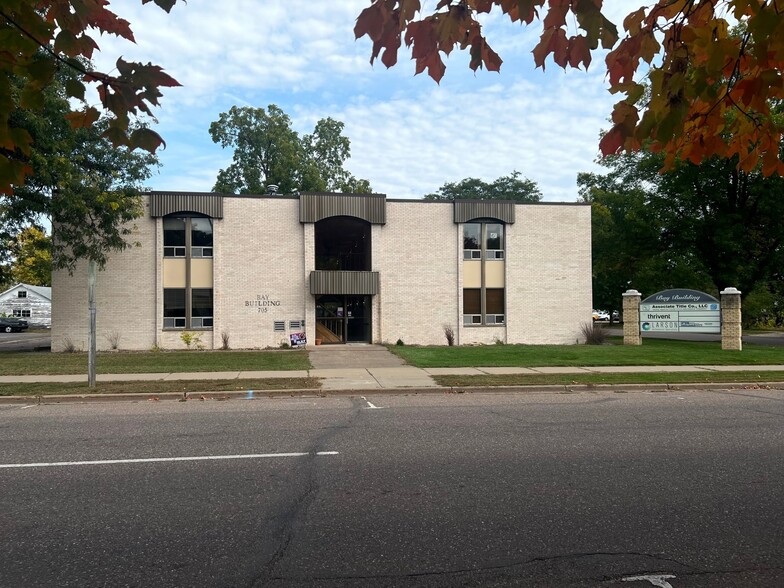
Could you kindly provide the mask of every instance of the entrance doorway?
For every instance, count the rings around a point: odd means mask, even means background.
[[[371,296],[343,295],[317,295],[316,300],[316,337],[327,343],[371,342]]]

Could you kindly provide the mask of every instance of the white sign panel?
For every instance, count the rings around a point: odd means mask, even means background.
[[[721,333],[721,315],[719,301],[713,297],[704,293],[692,290],[666,290],[645,299],[640,306],[640,327],[643,332],[681,332],[704,333]]]

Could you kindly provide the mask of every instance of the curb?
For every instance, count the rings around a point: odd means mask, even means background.
[[[246,400],[287,397],[306,398],[348,397],[372,395],[465,394],[521,393],[536,394],[572,394],[609,392],[622,393],[727,390],[784,390],[784,382],[733,382],[735,383],[623,384],[539,385],[523,386],[481,386],[398,388],[346,389],[326,390],[320,389],[253,390],[250,395],[245,391],[183,393],[171,392],[156,394],[142,393],[56,395],[22,396],[0,396],[0,405],[22,405],[76,404],[108,402],[167,402]]]

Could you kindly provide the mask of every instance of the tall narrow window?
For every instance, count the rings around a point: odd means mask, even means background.
[[[194,217],[189,219],[191,227],[191,256],[197,258],[211,258],[213,255],[213,244],[212,223],[210,218],[200,218]]]
[[[482,242],[481,237],[482,225],[478,223],[468,223],[464,225],[463,247],[465,260],[477,259],[481,259],[481,244]]]
[[[166,217],[163,219],[164,241],[164,257],[185,257],[186,253],[186,229],[187,219],[180,217]]]
[[[164,320],[163,324],[164,328],[186,328],[186,307],[185,303],[186,297],[186,290],[183,288],[164,288]]]
[[[211,329],[213,325],[213,268],[212,264],[213,250],[213,230],[212,219],[207,217],[176,214],[163,218],[163,327],[169,329]]]
[[[463,320],[465,326],[497,325],[505,323],[505,225],[495,220],[480,220],[463,224]]]

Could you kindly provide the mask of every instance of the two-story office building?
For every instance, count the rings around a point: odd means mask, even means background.
[[[97,277],[97,343],[99,349],[184,349],[183,331],[197,334],[203,347],[218,349],[226,343],[233,349],[276,347],[291,341],[291,334],[304,333],[308,344],[375,343],[446,344],[445,327],[453,330],[456,344],[528,343],[574,344],[580,337],[580,326],[592,317],[590,207],[582,204],[391,200],[382,195],[307,193],[296,196],[261,196],[155,192],[145,195],[145,215],[134,222],[133,247],[113,255]],[[55,272],[53,279],[52,342],[54,352],[71,345],[86,350],[88,323],[86,262],[73,273]]]

